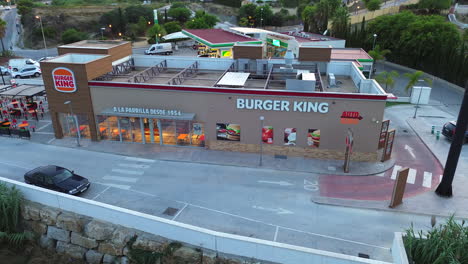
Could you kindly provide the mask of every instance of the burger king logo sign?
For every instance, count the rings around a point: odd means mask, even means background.
[[[52,73],[54,84],[55,89],[60,92],[68,93],[72,93],[76,91],[77,89],[74,74],[71,70],[63,67],[58,67],[60,68],[55,68],[52,72]]]

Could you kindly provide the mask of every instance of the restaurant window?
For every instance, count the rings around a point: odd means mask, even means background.
[[[190,122],[188,121],[177,120],[175,121],[176,127],[176,133],[177,141],[177,145],[182,146],[190,145]]]
[[[307,142],[308,146],[314,148],[318,148],[320,144],[320,130],[318,129],[308,129],[307,138]]]
[[[262,141],[267,144],[273,144],[273,139],[274,131],[272,126],[264,126],[262,129]]]
[[[89,123],[87,115],[83,114],[69,115],[71,114],[65,113],[59,113],[59,119],[63,134],[66,137],[77,137],[77,127],[76,123],[78,123],[78,125],[80,132],[80,138],[91,138],[90,130],[89,127]]]
[[[99,137],[102,140],[107,140],[111,139],[110,131],[109,129],[109,125],[107,121],[108,117],[106,116],[99,115],[97,116],[96,117],[97,129]]]
[[[176,145],[176,128],[174,120],[161,119],[160,121],[161,127],[162,136],[163,144],[168,145]]]
[[[192,123],[191,142],[191,144],[192,146],[203,147],[205,146],[205,141],[204,124],[195,122],[196,123]]]
[[[143,142],[141,125],[140,124],[140,118],[130,117],[122,117],[119,119],[120,127],[120,132],[122,136],[122,141],[129,142],[136,142],[140,143]]]
[[[296,133],[297,129],[295,128],[285,128],[284,133],[284,145],[295,146],[296,144]]]
[[[241,129],[240,125],[238,124],[222,123],[218,123],[216,124],[217,134],[217,140],[238,141],[240,141]]]

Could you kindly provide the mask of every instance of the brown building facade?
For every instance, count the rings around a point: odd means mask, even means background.
[[[65,54],[42,64],[44,82],[49,99],[50,110],[56,137],[71,136],[78,136],[96,141],[101,140],[146,144],[156,144],[168,146],[197,147],[209,149],[248,152],[258,152],[262,144],[264,153],[330,159],[343,159],[344,155],[346,135],[352,133],[354,139],[353,160],[375,161],[377,157],[377,148],[387,95],[302,92],[283,90],[252,90],[241,88],[225,88],[175,85],[162,85],[105,81],[98,81],[94,79],[112,70],[112,60],[110,55],[76,54]],[[76,89],[72,92],[58,88],[62,84],[57,80],[70,80],[66,73],[54,74],[58,68],[64,68],[73,73]],[[71,109],[74,115],[70,115]]]

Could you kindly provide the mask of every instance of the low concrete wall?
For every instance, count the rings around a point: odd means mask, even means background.
[[[387,99],[388,102],[402,102],[409,103],[410,101],[410,97],[399,97],[395,99]]]
[[[403,233],[399,232],[395,232],[394,234],[394,238],[391,251],[392,251],[392,256],[395,264],[409,264],[403,241]]]
[[[48,190],[5,178],[0,177],[0,181],[10,186],[14,186],[22,192],[25,199],[48,206],[71,212],[95,219],[109,222],[113,224],[135,229],[169,239],[222,253],[287,264],[308,263],[334,263],[341,264],[364,263],[384,264],[388,262],[377,261],[324,251],[246,237],[218,232],[181,223],[134,211],[98,202],[93,201]]]

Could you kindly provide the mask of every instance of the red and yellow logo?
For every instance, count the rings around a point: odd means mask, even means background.
[[[76,91],[77,89],[74,74],[71,70],[63,67],[60,67],[53,70],[52,73],[54,84],[55,89],[60,92],[68,93],[72,93]]]

